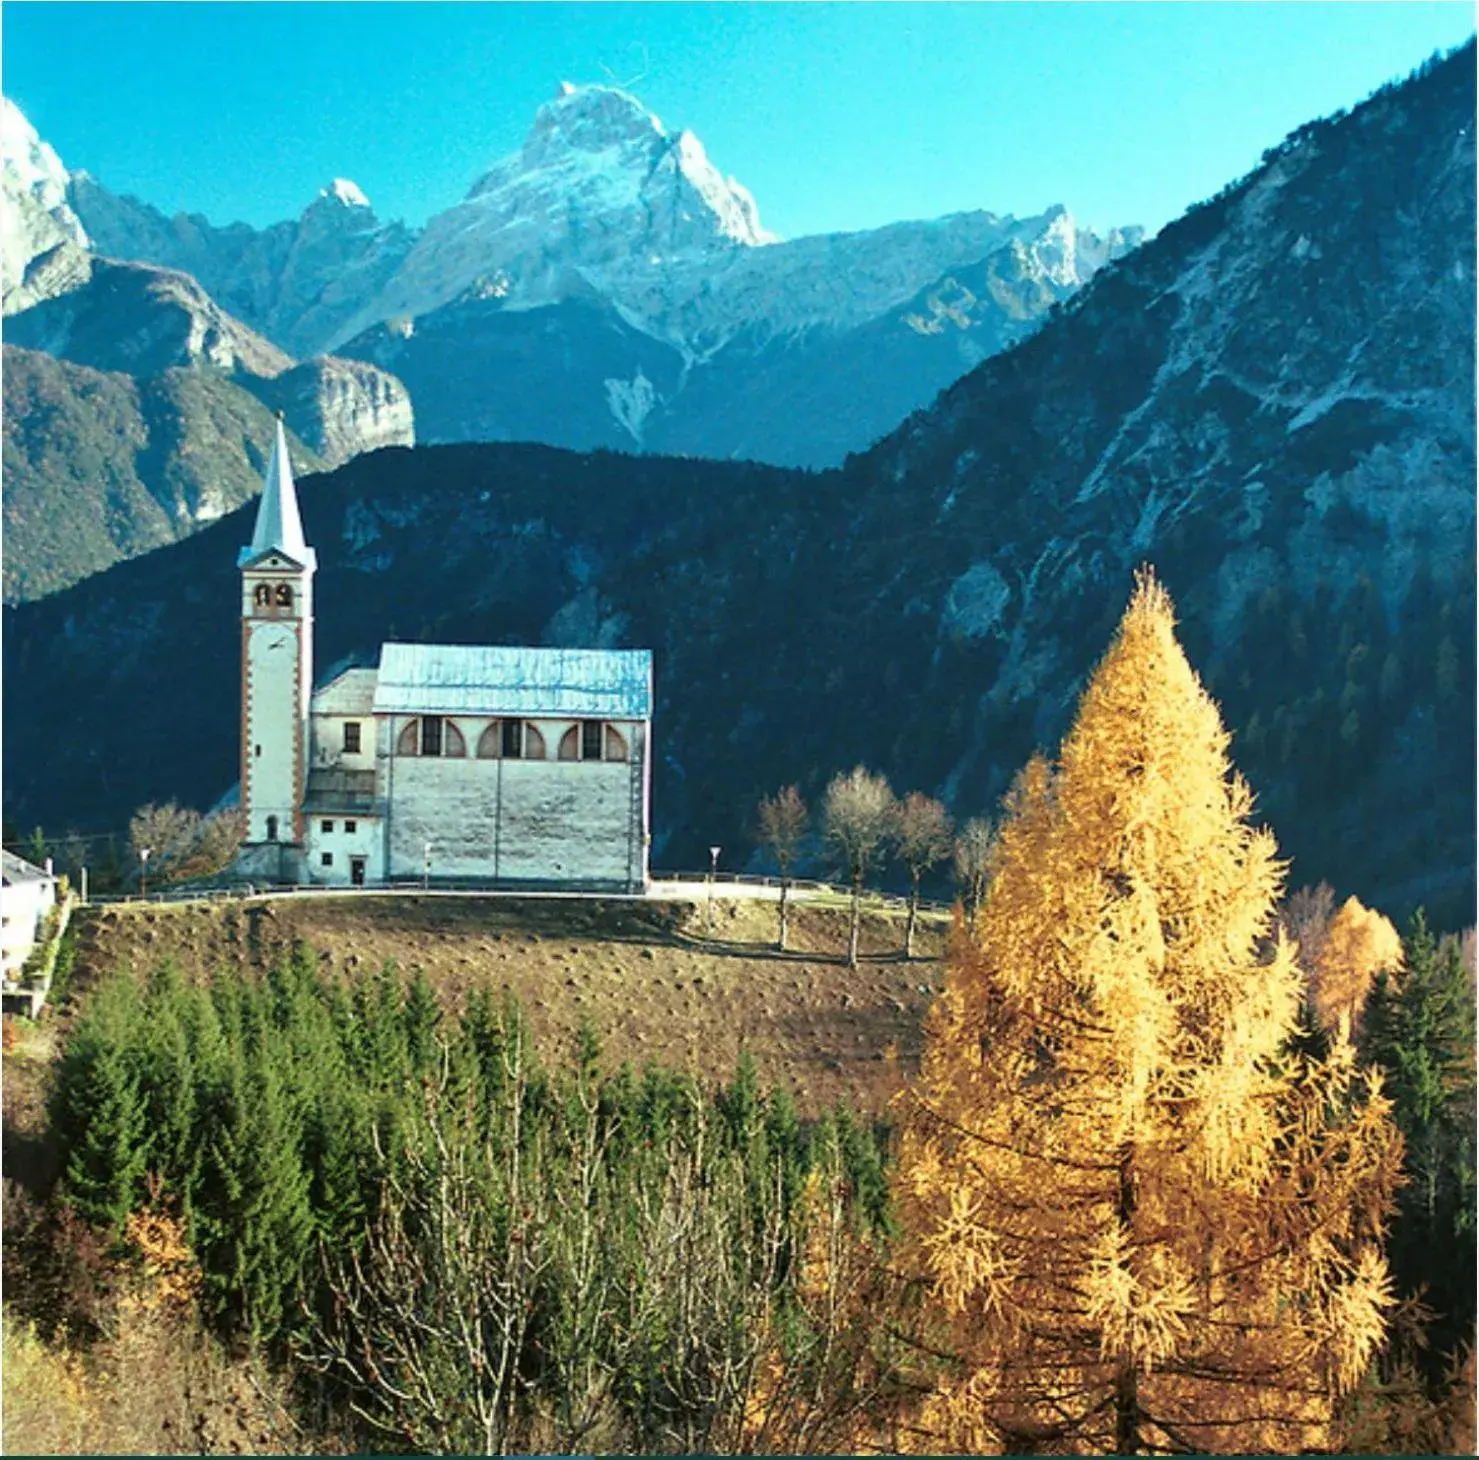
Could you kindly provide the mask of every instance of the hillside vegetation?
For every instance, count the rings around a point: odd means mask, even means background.
[[[901,961],[904,916],[875,909],[863,916],[860,966],[852,971],[839,962],[847,947],[847,907],[803,902],[793,909],[787,953],[776,953],[776,905],[761,900],[716,898],[713,937],[709,937],[704,903],[651,904],[550,899],[350,896],[91,909],[79,918],[74,988],[84,990],[117,967],[143,975],[163,960],[173,960],[187,979],[199,980],[221,967],[266,971],[299,940],[317,950],[326,973],[375,972],[392,959],[405,971],[420,970],[449,1010],[460,1010],[474,987],[519,999],[536,1044],[555,1059],[575,1050],[582,1022],[594,1027],[611,1062],[658,1063],[715,1080],[728,1078],[746,1051],[765,1085],[788,1089],[806,1114],[847,1099],[862,1112],[878,1114],[919,1057],[921,1021],[939,977],[946,920],[926,913],[914,960]]]

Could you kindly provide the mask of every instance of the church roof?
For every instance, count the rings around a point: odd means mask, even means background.
[[[313,693],[311,708],[315,714],[368,716],[373,713],[378,673],[376,668],[353,667],[343,671]]]
[[[462,713],[528,717],[545,715],[643,721],[651,717],[652,659],[651,651],[401,644],[389,643],[382,646],[374,706],[375,713]]]
[[[252,544],[238,554],[238,567],[244,567],[271,552],[279,552],[306,569],[316,567],[316,553],[307,546],[303,531],[282,419],[280,414],[276,423],[275,441],[270,455],[259,502]]]
[[[0,880],[6,886],[16,885],[29,882],[47,882],[53,880],[51,874],[8,851],[0,850]]]

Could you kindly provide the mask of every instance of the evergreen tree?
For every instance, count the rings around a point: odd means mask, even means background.
[[[1400,1150],[1377,1079],[1362,1079],[1344,1044],[1325,1063],[1289,1053],[1301,999],[1292,946],[1270,935],[1283,872],[1270,832],[1250,827],[1251,792],[1229,767],[1227,731],[1176,642],[1169,598],[1147,574],[1083,697],[1057,768],[1031,763],[1009,799],[975,943],[955,948],[945,990],[930,1015],[920,1080],[907,1096],[897,1189],[907,1264],[925,1284],[941,1317],[933,1348],[955,1355],[921,1409],[915,1443],[962,1452],[1033,1449],[1065,1452],[1300,1449],[1326,1441],[1334,1396],[1358,1383],[1382,1334],[1390,1287],[1380,1243]]]
[[[1439,947],[1421,912],[1415,915],[1403,945],[1405,970],[1396,980],[1378,976],[1369,1001],[1362,1042],[1362,1054],[1385,1073],[1397,1124],[1404,1136],[1407,1183],[1399,1193],[1399,1214],[1390,1243],[1394,1272],[1404,1293],[1420,1294],[1437,1315],[1429,1346],[1435,1369],[1441,1369],[1460,1341],[1472,1341],[1475,1316],[1475,1123],[1474,996],[1455,941]]]
[[[138,991],[131,977],[119,973],[104,983],[93,995],[72,1032],[60,1063],[50,1111],[63,1153],[66,1197],[84,1220],[117,1235],[139,1200],[149,1152],[148,1115],[135,1044],[140,1027]]]

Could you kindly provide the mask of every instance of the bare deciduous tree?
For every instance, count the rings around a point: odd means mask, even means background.
[[[905,959],[912,957],[919,901],[920,885],[923,875],[951,855],[954,846],[952,820],[943,804],[917,791],[908,794],[899,806],[896,832],[899,857],[908,869],[911,883],[904,946]]]
[[[788,894],[791,870],[795,863],[801,842],[807,831],[810,814],[795,784],[786,787],[773,796],[762,799],[759,808],[759,825],[763,844],[773,855],[779,867],[781,879],[779,905],[778,950],[785,951],[788,927]]]
[[[1319,965],[1335,912],[1335,892],[1327,881],[1313,886],[1302,887],[1288,896],[1280,910],[1279,919],[1287,934],[1297,945],[1297,954],[1300,965],[1307,978],[1313,977]]]
[[[972,818],[962,827],[954,845],[954,875],[968,929],[973,927],[977,911],[984,897],[988,879],[994,835],[991,823],[983,818]]]
[[[897,802],[885,779],[857,765],[852,771],[836,776],[827,787],[823,812],[826,837],[836,848],[851,880],[852,896],[847,966],[857,966],[861,891],[867,871],[896,830]]]
[[[167,879],[175,876],[198,842],[202,820],[198,812],[170,801],[159,805],[150,803],[139,808],[131,819],[129,827],[130,850],[136,863],[147,850],[151,872],[156,878]]]

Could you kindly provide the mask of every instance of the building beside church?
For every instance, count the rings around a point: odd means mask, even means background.
[[[382,646],[377,668],[351,668],[313,690],[313,585],[317,557],[304,538],[283,428],[279,421],[250,546],[241,550],[241,802],[247,825],[237,871],[253,880],[359,885],[427,878],[501,886],[641,890],[648,874],[652,665],[650,652],[392,643]]]

